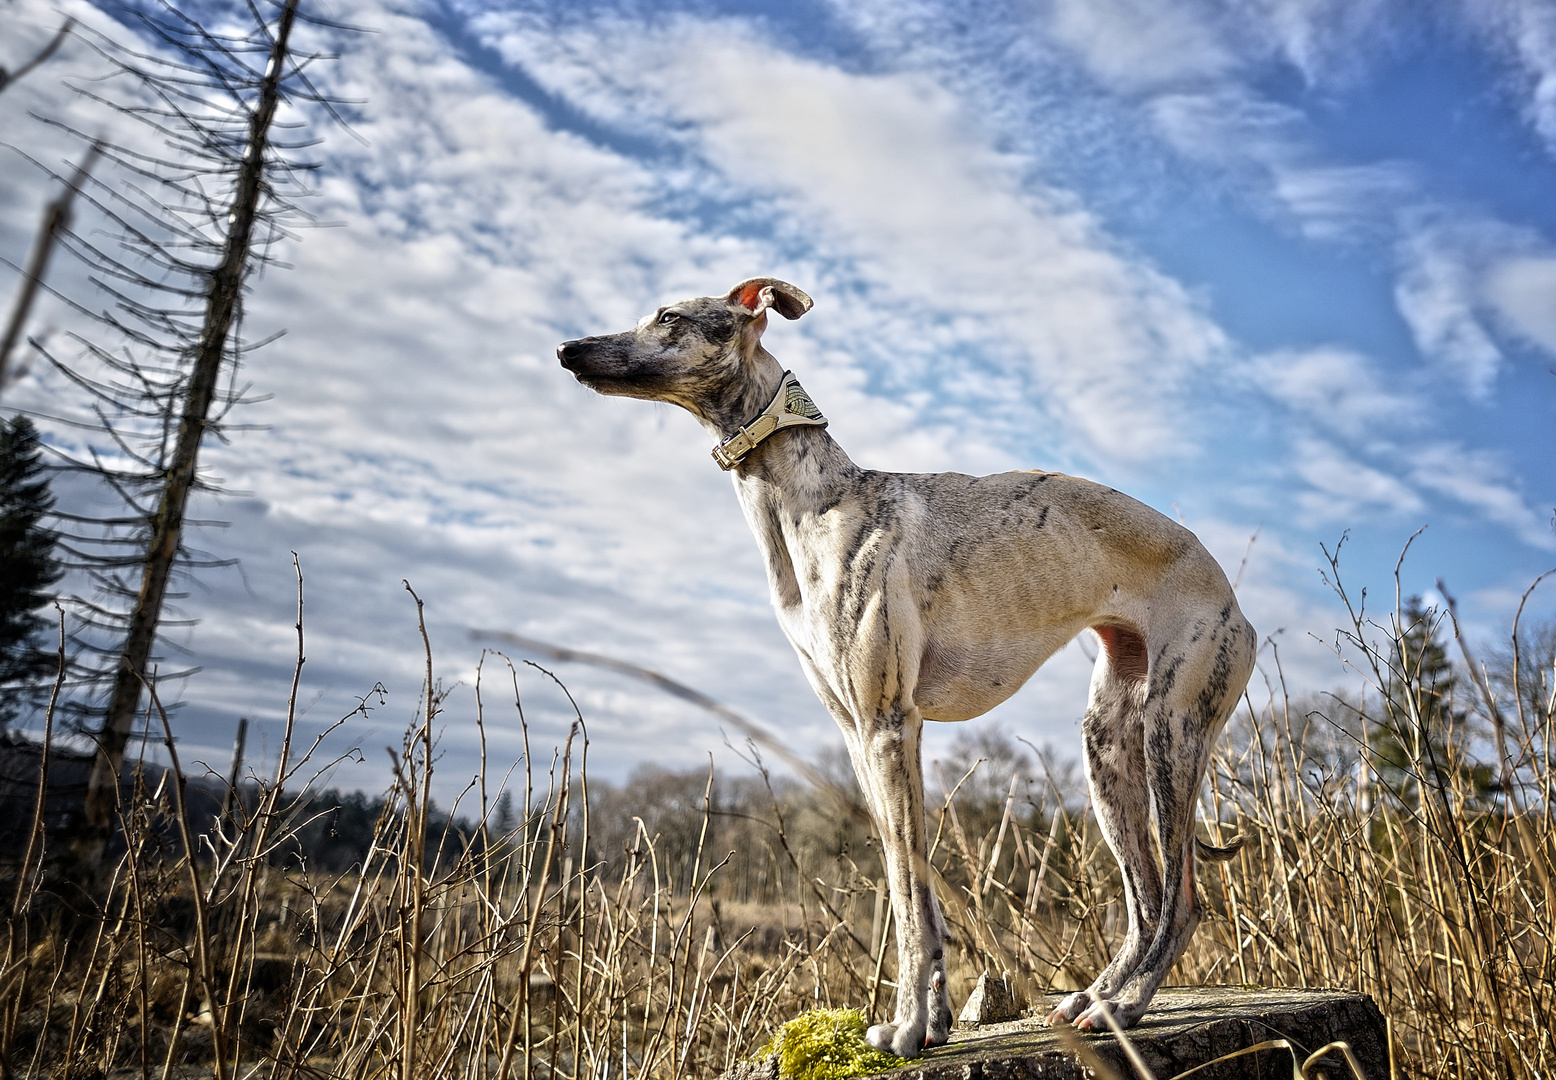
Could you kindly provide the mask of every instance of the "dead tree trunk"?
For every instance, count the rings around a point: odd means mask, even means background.
[[[229,338],[240,301],[244,278],[253,257],[253,234],[263,195],[271,126],[280,98],[279,88],[299,0],[286,0],[275,30],[267,67],[260,83],[258,101],[249,123],[249,133],[228,218],[229,227],[221,260],[211,273],[202,325],[173,454],[169,462],[143,562],[142,575],[98,743],[98,752],[82,812],[87,829],[98,838],[106,837],[117,798],[118,776],[139,704],[169,582],[182,539],[189,496],[195,484],[198,456],[225,359],[230,358]]]
[[[11,317],[0,341],[0,393],[4,390],[9,359],[25,323],[59,232],[68,225],[71,201],[89,172],[102,147],[95,143],[63,194],[46,208],[44,218],[33,253],[24,269],[22,281]],[[0,66],[0,91],[42,64],[55,53],[70,32],[74,20],[67,19],[55,36],[35,57],[12,74]]]

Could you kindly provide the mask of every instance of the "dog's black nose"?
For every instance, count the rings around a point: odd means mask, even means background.
[[[571,368],[573,364],[582,358],[586,351],[586,347],[582,341],[576,340],[562,343],[557,349],[557,355],[563,366]]]

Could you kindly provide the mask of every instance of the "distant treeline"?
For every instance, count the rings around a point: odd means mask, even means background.
[[[554,852],[558,868],[568,863],[614,879],[635,864],[673,894],[683,894],[717,865],[711,893],[739,901],[769,902],[819,873],[879,878],[879,845],[872,837],[849,763],[840,750],[822,754],[815,767],[828,782],[820,787],[754,768],[741,775],[642,764],[621,782],[588,779],[587,857],[583,857],[585,810],[580,778],[575,778],[565,842]],[[1058,799],[1084,800],[1083,784],[1072,764],[1038,764],[1014,739],[988,729],[967,732],[943,762],[930,762],[931,787],[961,785],[957,803],[963,829],[982,834],[1004,814],[1006,801],[1024,828],[1045,828]],[[399,850],[382,839],[394,833],[403,804],[386,796],[327,787],[293,804],[284,836],[264,858],[276,868],[338,875],[358,872],[374,858],[394,860]],[[505,791],[489,805],[483,834],[480,808],[463,801],[452,816],[434,804],[429,811],[424,867],[434,877],[452,872],[461,856],[488,845],[512,846],[549,828],[545,792],[537,792],[529,814],[518,811],[525,793]],[[40,747],[12,732],[0,740],[0,875],[7,876],[25,847],[36,795]],[[49,790],[44,817],[51,856],[61,857],[70,845],[73,815],[85,791],[90,754],[58,749],[51,756]],[[209,773],[187,779],[185,795],[192,827],[203,833],[221,818],[255,812],[261,792],[257,784],[243,781],[233,793],[223,778]],[[123,804],[167,802],[171,774],[161,766],[138,763],[123,770],[120,795]],[[174,850],[181,844],[169,804],[157,818],[159,836]],[[111,852],[123,852],[116,837]]]

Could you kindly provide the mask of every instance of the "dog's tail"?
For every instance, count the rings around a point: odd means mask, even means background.
[[[1244,835],[1236,835],[1224,846],[1214,846],[1196,836],[1195,841],[1195,848],[1200,860],[1216,862],[1223,862],[1231,859],[1244,847],[1245,839]]]

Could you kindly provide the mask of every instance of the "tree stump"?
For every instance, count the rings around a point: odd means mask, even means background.
[[[1361,1068],[1361,1080],[1390,1080],[1388,1043],[1384,1019],[1371,997],[1348,991],[1209,987],[1161,989],[1141,1022],[1126,1035],[1155,1080],[1168,1080],[1231,1053],[1271,1040],[1285,1039],[1294,1047],[1299,1066],[1313,1052],[1332,1042],[1346,1042]],[[1062,1041],[1071,1032],[1045,1028],[1040,1019],[1059,1003],[1059,994],[1035,1002],[1027,1018],[954,1031],[951,1042],[880,1076],[898,1080],[1087,1080],[1108,1074],[1095,1068],[1110,1069],[1119,1080],[1141,1080],[1122,1046],[1111,1032],[1070,1035],[1071,1050]],[[1271,1047],[1193,1072],[1193,1080],[1289,1080],[1293,1075],[1292,1052]],[[1338,1051],[1331,1051],[1308,1068],[1309,1080],[1346,1080],[1355,1074]],[[778,1080],[776,1059],[748,1063],[724,1075],[729,1080]]]

